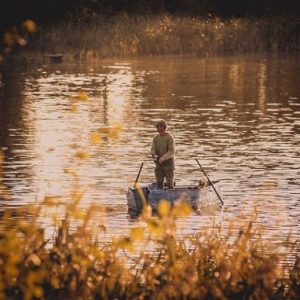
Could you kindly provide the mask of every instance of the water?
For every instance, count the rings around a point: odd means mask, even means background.
[[[152,138],[155,133],[154,122],[164,117],[168,123],[168,129],[175,137],[177,148],[175,181],[179,184],[194,184],[203,176],[195,160],[197,157],[212,180],[220,180],[225,206],[222,212],[194,214],[185,220],[184,232],[191,232],[202,226],[209,227],[213,216],[225,226],[238,215],[250,218],[255,206],[259,211],[258,222],[266,228],[268,238],[281,242],[290,232],[292,237],[299,240],[300,222],[300,76],[299,55],[279,56],[258,56],[211,58],[146,58],[134,60],[105,60],[100,66],[51,64],[36,68],[15,71],[8,74],[7,82],[0,90],[0,145],[5,155],[3,164],[4,182],[11,190],[12,200],[0,200],[1,209],[39,202],[45,195],[58,196],[68,195],[77,183],[67,170],[76,170],[80,178],[79,187],[85,192],[81,205],[86,208],[92,203],[102,204],[107,208],[106,212],[99,213],[99,218],[103,218],[107,228],[107,237],[123,233],[136,224],[128,215],[125,194],[128,186],[134,182],[141,163],[145,162],[140,178],[141,184],[153,181],[153,164],[148,157]],[[101,143],[95,145],[89,137],[97,129],[118,127],[114,134],[101,133]],[[89,96],[86,102],[77,100],[80,90]],[[89,154],[88,158],[80,159],[75,156],[79,150]],[[68,201],[66,197],[60,201]]]

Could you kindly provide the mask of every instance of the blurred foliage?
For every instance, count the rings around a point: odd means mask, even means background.
[[[296,299],[300,297],[300,263],[299,250],[293,259],[294,265],[286,268],[280,263],[283,258],[276,247],[264,242],[254,225],[254,220],[241,226],[239,234],[235,235],[229,231],[225,234],[217,227],[182,238],[176,237],[176,219],[188,215],[191,211],[187,203],[178,202],[173,210],[166,201],[161,201],[157,215],[152,215],[149,206],[145,208],[136,225],[126,235],[112,238],[111,242],[101,241],[101,232],[105,232],[105,224],[96,223],[98,213],[105,211],[102,206],[92,205],[87,210],[81,210],[79,203],[84,193],[75,190],[69,196],[69,202],[60,197],[45,197],[44,201],[38,205],[22,209],[5,211],[1,222],[0,245],[0,299],[7,299]],[[53,231],[52,238],[46,238],[45,231],[41,223],[50,210],[60,208],[64,210],[64,217],[60,218],[58,214],[53,215]],[[289,252],[296,244],[285,243]],[[153,251],[146,250],[151,243]],[[130,257],[133,250],[136,255]]]
[[[23,21],[20,27],[15,26],[7,30],[3,33],[2,41],[0,43],[0,65],[9,57],[16,48],[22,47],[26,46],[28,42],[29,36],[37,32],[37,27],[35,22],[29,19],[28,19],[24,21]],[[1,77],[0,80],[1,82]]]

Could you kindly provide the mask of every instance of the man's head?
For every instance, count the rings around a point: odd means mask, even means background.
[[[166,130],[167,124],[165,120],[161,119],[162,120],[157,121],[155,126],[158,132],[160,133],[164,133]]]
[[[162,120],[157,121],[155,126],[158,127],[158,126],[165,127],[166,129],[167,124],[165,120],[161,119]]]

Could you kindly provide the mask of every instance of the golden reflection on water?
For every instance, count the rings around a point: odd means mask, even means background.
[[[155,119],[165,118],[169,125],[169,129],[176,139],[177,151],[175,180],[179,183],[194,184],[202,175],[194,159],[198,158],[211,176],[216,180],[221,179],[223,192],[226,205],[222,216],[217,214],[224,224],[240,212],[250,216],[254,203],[261,212],[260,222],[268,227],[275,235],[285,235],[294,227],[294,236],[298,237],[300,212],[299,201],[299,132],[297,128],[299,120],[299,87],[296,79],[299,72],[294,63],[295,58],[268,58],[258,56],[245,58],[191,59],[148,59],[125,61],[105,61],[102,65],[81,67],[59,65],[49,66],[15,75],[16,92],[11,87],[2,98],[11,97],[15,102],[2,104],[4,111],[0,112],[0,120],[4,125],[1,130],[1,146],[4,150],[6,159],[4,163],[7,183],[11,188],[15,198],[13,204],[20,205],[41,199],[46,195],[67,195],[74,188],[74,178],[68,170],[77,170],[80,188],[86,192],[81,204],[86,207],[92,202],[102,204],[109,209],[101,216],[106,218],[108,235],[120,232],[132,225],[127,213],[125,190],[134,181],[141,161],[146,163],[140,178],[141,184],[153,181],[153,166],[148,157],[151,140],[155,132],[153,125]],[[185,223],[188,231],[211,223],[209,214],[191,216]]]
[[[266,93],[266,88],[265,84],[266,76],[266,68],[265,64],[260,64],[258,75],[258,86],[259,84],[258,91],[258,102],[260,110],[260,111],[264,113],[265,109]]]
[[[28,80],[24,87],[24,99],[23,110],[32,113],[25,118],[30,130],[26,137],[32,140],[24,142],[30,147],[29,151],[38,163],[31,165],[32,174],[38,182],[36,185],[38,198],[42,198],[46,195],[60,195],[68,192],[69,174],[62,171],[66,168],[76,169],[81,180],[84,184],[86,177],[90,185],[92,184],[90,174],[105,178],[106,174],[100,168],[96,168],[99,160],[108,161],[104,153],[114,144],[112,131],[105,133],[109,129],[116,128],[117,124],[125,124],[125,116],[131,112],[126,110],[129,106],[132,82],[133,78],[127,67],[120,66],[120,69],[104,75],[92,74],[93,80],[98,79],[105,82],[100,87],[101,91],[96,93],[90,88],[84,89],[84,85],[89,81],[85,74],[71,75],[58,72],[37,78],[34,83],[34,88],[39,92],[33,93],[33,83]],[[93,145],[90,140],[91,134],[100,130],[103,135],[104,144]],[[84,162],[75,159],[76,154],[83,153],[88,154],[91,150],[91,157]],[[115,153],[109,156],[110,161],[116,160],[119,156]],[[76,111],[70,109],[76,104]],[[82,97],[82,89],[87,97]],[[92,160],[97,161],[94,165]],[[92,87],[97,89],[96,85]]]

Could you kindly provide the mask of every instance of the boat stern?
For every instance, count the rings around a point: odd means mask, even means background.
[[[148,188],[142,188],[140,189],[129,187],[127,191],[127,200],[128,210],[138,212],[142,211],[144,204],[145,200],[147,203]]]

